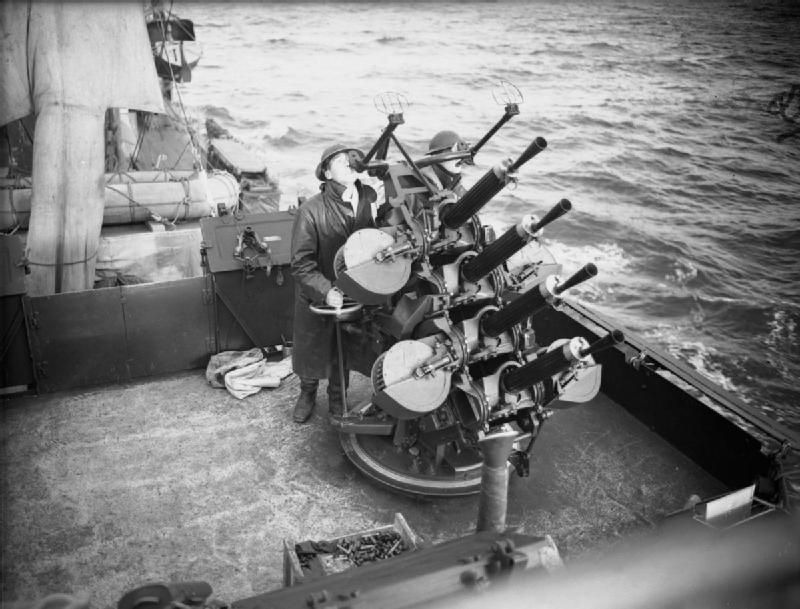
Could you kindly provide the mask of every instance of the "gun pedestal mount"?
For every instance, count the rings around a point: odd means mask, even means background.
[[[506,531],[506,522],[509,475],[508,460],[518,434],[513,430],[509,429],[487,434],[482,434],[479,440],[484,458],[482,469],[482,482],[479,501],[479,507],[476,528],[476,532],[489,531],[499,533]]]
[[[348,418],[334,421],[345,454],[361,472],[383,485],[408,494],[445,497],[479,493],[484,452],[495,444],[481,444],[480,438],[504,439],[500,451],[492,449],[492,455],[520,452],[517,444],[531,440],[551,411],[549,405],[572,392],[573,401],[590,400],[599,385],[599,367],[594,366],[590,346],[577,337],[546,347],[535,344],[533,333],[526,330],[529,318],[556,302],[561,293],[597,273],[591,264],[563,282],[555,274],[561,267],[541,243],[535,259],[522,264],[518,271],[509,272],[509,258],[539,238],[542,228],[571,210],[571,203],[564,198],[539,218],[530,213],[497,240],[481,223],[477,213],[512,180],[517,170],[548,147],[545,138],[537,137],[511,165],[490,170],[459,198],[433,183],[419,170],[423,166],[455,160],[469,163],[488,139],[518,111],[517,98],[507,97],[505,114],[474,147],[444,150],[414,160],[393,134],[402,122],[395,106],[389,114],[389,124],[364,159],[364,168],[379,170],[385,187],[388,226],[354,232],[334,261],[339,289],[371,309],[361,325],[373,348],[359,369],[371,374],[372,398],[353,410]],[[393,142],[403,160],[386,162],[386,151]],[[501,469],[509,457],[499,457]]]

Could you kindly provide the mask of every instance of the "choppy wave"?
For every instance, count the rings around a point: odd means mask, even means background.
[[[202,107],[202,114],[210,118],[218,119],[222,119],[228,121],[233,121],[233,117],[230,111],[227,107],[224,107],[212,105],[207,105]]]
[[[279,148],[291,148],[308,141],[310,135],[293,128],[285,123],[278,121],[268,126],[263,136],[263,140],[270,145]]]

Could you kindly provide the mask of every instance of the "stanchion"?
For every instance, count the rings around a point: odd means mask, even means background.
[[[327,304],[317,305],[309,305],[310,310],[317,314],[333,317],[337,347],[338,370],[342,392],[343,410],[342,416],[347,417],[347,385],[345,375],[345,371],[343,347],[341,333],[341,323],[355,320],[359,317],[363,306],[362,304],[345,297],[342,307],[333,307]]]
[[[512,449],[514,441],[520,437],[518,433],[512,430],[507,430],[484,435],[479,439],[479,443],[483,457],[478,516],[476,528],[477,532],[488,531],[500,533],[506,530],[506,524],[507,502],[509,477],[508,470],[508,458]]]

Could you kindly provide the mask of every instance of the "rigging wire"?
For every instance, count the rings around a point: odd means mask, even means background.
[[[205,171],[202,160],[202,156],[199,151],[199,143],[196,139],[195,131],[190,127],[188,118],[180,89],[177,85],[177,81],[173,69],[172,63],[167,54],[167,64],[169,68],[170,76],[173,90],[177,92],[178,103],[183,119],[192,147],[192,151],[198,170]],[[166,25],[172,17],[173,11],[174,0],[171,0],[166,20],[160,19],[160,25],[162,33],[162,54],[167,36]],[[184,42],[180,42],[181,48]]]

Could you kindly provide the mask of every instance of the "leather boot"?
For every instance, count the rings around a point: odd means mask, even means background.
[[[318,382],[316,379],[307,379],[301,378],[301,390],[293,411],[293,420],[297,423],[304,423],[309,419],[314,409],[315,405]]]

